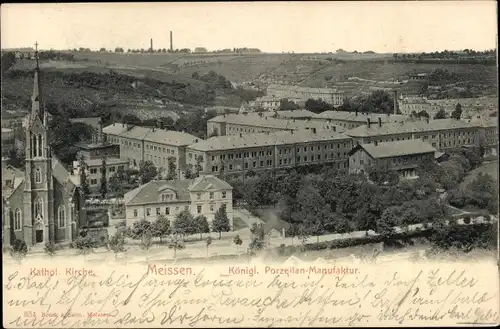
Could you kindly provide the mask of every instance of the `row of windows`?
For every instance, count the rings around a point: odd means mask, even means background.
[[[116,167],[114,166],[107,167],[107,171],[111,173],[113,173],[117,170],[124,170],[124,166],[122,165]],[[90,168],[90,174],[97,174],[97,172],[102,173],[102,167],[100,168]]]
[[[171,207],[165,207],[163,210],[163,214],[168,215],[172,214],[171,213]],[[157,216],[162,215],[162,208],[160,207],[156,207],[155,209],[155,213]],[[153,208],[146,208],[146,216],[152,216],[152,212]],[[200,214],[202,213],[202,205],[197,205],[197,213]],[[211,212],[215,211],[215,205],[216,204],[212,203],[209,206]],[[138,217],[138,210],[134,208],[133,213],[133,217]],[[174,210],[175,210],[174,214],[175,214],[179,213],[180,209],[180,207],[175,207]],[[188,211],[189,211],[189,206],[184,206],[183,210]],[[227,204],[222,204],[225,205],[227,208]]]
[[[245,158],[261,156],[267,155],[268,156],[272,156],[274,151],[268,150],[266,151],[251,152],[247,152],[232,154],[228,154],[227,159],[232,159],[236,158],[239,159],[243,157]],[[297,153],[303,152],[314,151],[314,150],[321,151],[321,146],[314,146],[299,148],[295,149]],[[284,154],[291,154],[292,149],[279,149],[277,153],[281,155]],[[349,143],[345,143],[341,144],[336,144],[338,149],[342,147],[345,148],[349,146]],[[224,160],[226,159],[226,155],[219,155],[219,160]],[[328,149],[328,145],[324,144],[323,147],[324,151]],[[335,144],[330,144],[330,149],[334,149]],[[212,156],[212,161],[216,161],[216,156]]]
[[[23,217],[21,209],[17,208],[14,213],[14,230],[17,231],[21,231],[22,229],[22,225]],[[64,206],[60,205],[58,209],[58,215],[57,213],[58,223],[58,227],[61,228],[65,228],[66,224],[66,212]],[[41,214],[41,205],[38,205],[37,210],[36,209],[35,214]]]

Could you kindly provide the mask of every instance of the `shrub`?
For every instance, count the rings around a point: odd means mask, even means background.
[[[52,242],[50,242],[45,244],[44,250],[49,256],[53,257],[55,254],[57,249],[55,244]]]
[[[463,222],[466,224],[470,224],[471,222],[471,217],[469,216],[464,216],[463,218]]]
[[[10,253],[13,258],[17,260],[20,260],[25,257],[28,251],[28,248],[26,244],[23,240],[18,239],[14,240],[14,241],[10,247]]]

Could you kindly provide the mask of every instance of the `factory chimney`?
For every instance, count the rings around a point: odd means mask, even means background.
[[[153,40],[151,37],[150,42],[150,51],[153,52],[154,51],[153,44]]]
[[[395,89],[394,94],[394,114],[397,115],[398,113],[398,103],[397,96],[397,92]]]
[[[170,51],[173,51],[173,33],[174,32],[170,31]]]

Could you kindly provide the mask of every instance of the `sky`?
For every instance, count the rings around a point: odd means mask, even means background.
[[[482,50],[495,48],[497,31],[496,1],[423,1],[323,2],[319,1],[287,2],[259,2],[152,3],[6,4],[1,5],[1,48],[31,47],[38,41],[40,49],[69,49],[83,47],[92,49],[121,47],[128,48],[148,48],[152,37],[155,48],[169,48],[169,32],[173,31],[174,49],[204,47],[210,50],[239,47],[258,48],[265,52],[294,51],[298,53],[333,52],[340,48],[349,51],[373,51],[383,53],[424,52],[469,49]]]

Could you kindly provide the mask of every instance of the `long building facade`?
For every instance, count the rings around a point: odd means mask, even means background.
[[[247,134],[213,137],[191,145],[187,149],[186,167],[193,171],[199,170],[204,173],[214,174],[237,175],[250,171],[270,171],[286,169],[305,165],[324,164],[333,164],[340,170],[347,170],[347,154],[352,147],[352,139],[344,134],[331,131],[321,131],[299,130],[301,131]]]
[[[162,126],[150,128],[119,123],[114,123],[102,129],[109,142],[120,146],[120,158],[128,160],[130,168],[138,168],[142,161],[152,161],[154,165],[166,174],[169,172],[169,158],[175,158],[176,175],[179,179],[183,178],[185,171],[185,161],[186,147],[198,141],[198,137],[182,132],[164,130]]]
[[[284,85],[272,84],[267,87],[267,96],[282,99],[286,98],[286,99],[297,102],[306,102],[308,99],[321,100],[334,106],[339,106],[343,104],[344,100],[344,92],[329,88],[315,88]]]

